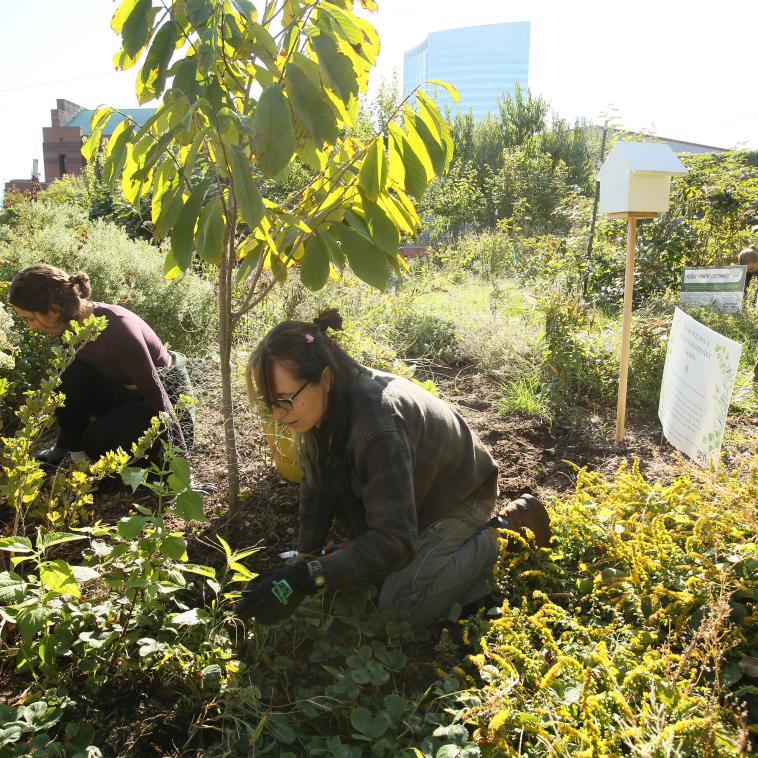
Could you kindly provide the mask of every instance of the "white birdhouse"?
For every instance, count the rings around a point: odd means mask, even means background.
[[[601,213],[619,215],[634,214],[656,215],[668,211],[671,175],[684,175],[688,171],[668,145],[660,143],[617,141],[598,172],[600,187],[599,209]]]

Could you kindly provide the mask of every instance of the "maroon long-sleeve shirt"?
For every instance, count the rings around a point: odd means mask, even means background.
[[[171,366],[172,360],[168,351],[150,326],[136,314],[121,306],[94,302],[94,315],[106,317],[107,326],[96,339],[84,345],[77,353],[78,358],[94,367],[105,377],[123,385],[133,385],[156,414],[162,411],[172,414],[172,406],[158,372]],[[184,441],[180,426],[175,424],[179,444],[184,448]]]

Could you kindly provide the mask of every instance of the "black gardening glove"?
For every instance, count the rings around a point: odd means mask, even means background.
[[[297,607],[307,595],[315,593],[316,589],[305,561],[275,569],[260,575],[249,582],[235,608],[236,615],[243,619],[254,617],[258,622],[268,625],[277,623],[291,616]]]

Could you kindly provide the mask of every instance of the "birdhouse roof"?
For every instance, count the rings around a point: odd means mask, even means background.
[[[687,169],[668,145],[661,143],[654,143],[623,141],[617,141],[600,169],[601,176],[608,171],[618,172],[622,167],[633,173],[642,173],[680,175],[687,173]]]

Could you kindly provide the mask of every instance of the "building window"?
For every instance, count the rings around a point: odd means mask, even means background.
[[[66,154],[60,154],[58,159],[59,167],[59,176],[63,177],[62,176],[66,174]]]

